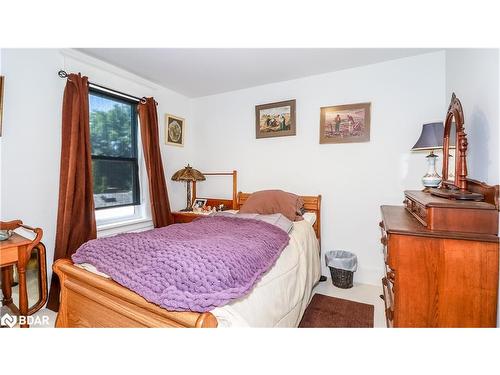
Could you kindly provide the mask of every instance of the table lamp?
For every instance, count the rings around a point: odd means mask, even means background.
[[[174,173],[171,179],[174,181],[185,181],[187,184],[187,199],[186,208],[180,211],[186,212],[187,211],[192,211],[191,202],[191,181],[202,181],[206,179],[204,175],[199,171],[193,168],[188,164],[186,167]]]
[[[438,187],[441,181],[441,177],[436,171],[436,160],[438,156],[434,154],[433,150],[443,148],[443,143],[444,127],[442,122],[436,122],[434,123],[423,124],[422,131],[418,140],[411,150],[412,151],[430,151],[429,155],[427,155],[428,167],[427,173],[421,179],[426,191],[430,188]]]

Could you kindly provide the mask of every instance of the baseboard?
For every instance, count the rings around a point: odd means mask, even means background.
[[[381,280],[383,276],[383,268],[377,268],[359,267],[359,265],[357,270],[354,274],[354,282],[357,283],[373,285],[377,286],[381,284]],[[330,271],[328,267],[322,265],[322,274],[330,278]]]

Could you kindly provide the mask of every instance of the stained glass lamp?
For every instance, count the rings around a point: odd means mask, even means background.
[[[202,181],[206,179],[204,175],[199,171],[193,168],[188,164],[186,167],[174,173],[171,179],[174,181],[182,181],[186,182],[187,186],[187,199],[186,208],[182,210],[183,212],[192,210],[191,203],[191,181]]]

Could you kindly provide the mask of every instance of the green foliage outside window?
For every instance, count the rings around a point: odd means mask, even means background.
[[[90,121],[90,134],[92,154],[92,169],[94,185],[94,196],[96,208],[133,204],[138,196],[137,165],[137,144],[134,128],[137,124],[133,120],[136,115],[134,103],[123,102],[104,95],[91,92],[89,97]],[[119,200],[108,195],[117,193],[130,193],[124,197],[122,194]],[[100,194],[108,194],[107,196],[97,196]]]

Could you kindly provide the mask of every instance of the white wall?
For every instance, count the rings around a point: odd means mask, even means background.
[[[359,268],[355,275],[356,281],[379,285],[383,267],[379,239],[380,204],[402,204],[404,189],[421,189],[420,177],[426,172],[425,154],[410,154],[410,149],[417,140],[423,123],[444,117],[445,60],[444,51],[347,70],[195,99],[193,103],[193,114],[196,125],[196,141],[195,167],[203,171],[220,171],[237,169],[239,174],[238,190],[250,192],[262,189],[278,188],[305,195],[322,194],[322,250],[343,249],[352,251],[358,255]],[[319,145],[319,107],[359,102],[372,102],[371,139],[370,143]],[[290,137],[255,139],[255,105],[296,98],[297,104],[297,135]],[[217,192],[207,183],[199,183],[201,195],[212,195]]]
[[[162,114],[168,112],[184,117],[190,122],[190,103],[187,98],[107,64],[70,50],[44,49],[3,49],[2,54],[2,71],[6,77],[4,103],[4,119],[1,150],[1,195],[0,216],[2,220],[22,219],[28,225],[41,227],[44,231],[43,243],[47,246],[49,271],[50,277],[54,246],[58,199],[61,140],[61,116],[62,100],[65,81],[57,76],[58,70],[63,69],[69,72],[79,72],[89,77],[90,81],[140,97],[153,95],[159,103],[158,109],[160,128],[163,128]],[[179,187],[169,179],[172,170],[181,166],[189,159],[192,146],[179,151],[162,145],[162,152],[165,159],[165,167],[169,188],[174,191],[173,200],[175,206],[175,192]],[[142,184],[143,198],[147,198],[147,184]]]
[[[61,137],[60,135],[62,95],[64,83],[57,75],[57,70],[63,66],[63,60],[61,55],[52,50],[17,50],[3,49],[2,54],[2,66],[5,77],[4,108],[4,118],[2,139],[1,192],[1,214],[2,220],[22,219],[28,225],[41,227],[44,231],[43,241],[47,248],[49,269],[52,262],[52,256],[54,248],[55,226],[57,211],[59,169]]]
[[[448,105],[452,92],[456,93],[462,104],[465,117],[465,127],[468,138],[468,157],[467,157],[469,177],[493,184],[499,184],[500,163],[499,158],[499,139],[500,135],[499,126],[500,121],[499,114],[500,101],[499,90],[500,69],[499,64],[499,49],[451,49],[446,51],[446,104]],[[497,324],[500,324],[500,299],[497,314]]]
[[[172,181],[171,177],[177,170],[181,169],[189,163],[193,164],[195,149],[194,134],[195,136],[194,126],[192,116],[192,105],[191,101],[177,93],[167,89],[162,89],[155,92],[154,96],[158,103],[158,117],[160,132],[160,142],[163,161],[163,165],[167,183],[171,209],[177,211],[186,207],[186,185],[183,183]],[[185,119],[185,130],[184,147],[169,145],[165,145],[165,114],[168,113]]]
[[[3,75],[2,60],[2,50],[0,47],[0,75]],[[0,135],[0,167],[2,164],[2,138]],[[2,176],[0,172],[0,198],[1,196]],[[1,199],[0,202],[0,218],[2,218],[2,210]]]
[[[498,51],[449,51],[418,56],[363,67],[241,90],[192,100],[107,64],[71,51],[51,50],[1,50],[1,67],[6,80],[3,136],[1,140],[1,198],[0,215],[3,220],[22,218],[26,223],[44,228],[50,265],[54,243],[58,194],[61,114],[61,105],[64,83],[57,75],[57,70],[80,71],[93,81],[138,96],[153,95],[159,103],[160,138],[164,140],[164,114],[169,113],[186,118],[187,129],[184,149],[161,144],[172,209],[181,209],[185,203],[185,185],[170,181],[171,174],[189,162],[201,171],[229,171],[236,168],[239,173],[239,190],[248,192],[260,189],[280,188],[302,194],[323,194],[322,237],[323,250],[346,249],[357,253],[360,264],[355,281],[378,284],[382,271],[378,226],[380,204],[401,204],[404,189],[419,189],[426,166],[424,153],[412,154],[408,151],[416,140],[424,122],[443,119],[452,89],[458,94],[464,105],[471,148],[469,165],[472,177],[498,184]],[[366,101],[372,102],[371,142],[367,143],[319,145],[319,107]],[[255,140],[254,105],[293,98],[297,100],[297,136]],[[199,183],[200,194],[212,195],[224,189],[229,195],[230,183],[226,181],[216,182]],[[473,146],[482,136],[487,142],[486,151]],[[489,166],[482,169],[480,152],[487,153]],[[483,72],[472,79],[470,71]],[[496,92],[492,81],[497,82]]]
[[[493,184],[499,184],[499,49],[447,49],[446,54],[446,82],[445,113],[454,91],[462,103],[465,117],[465,127],[468,138],[468,157],[467,157],[469,177]]]

